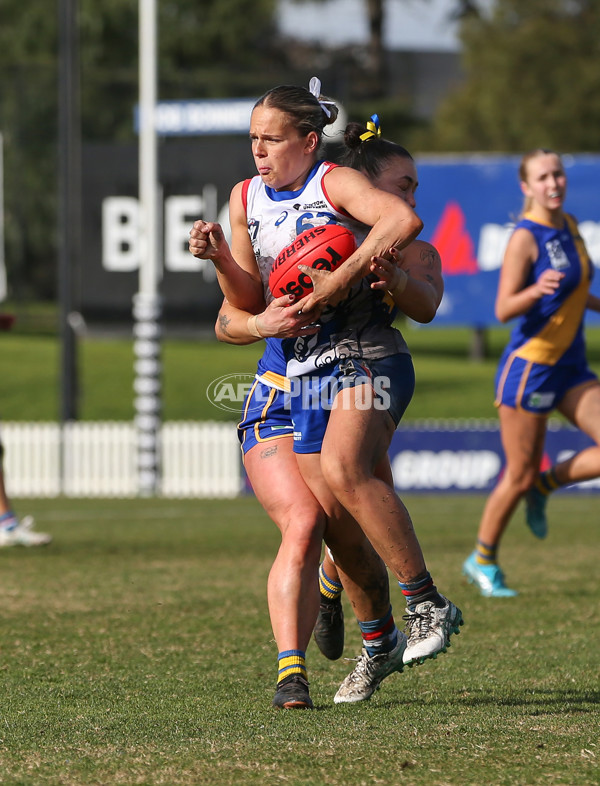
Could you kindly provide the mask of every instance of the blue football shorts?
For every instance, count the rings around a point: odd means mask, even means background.
[[[347,359],[318,370],[314,374],[291,379],[291,410],[294,427],[294,453],[312,453],[320,451],[335,396],[343,388],[369,384],[375,392],[374,407],[388,412],[397,426],[411,399],[415,386],[415,376],[411,355],[404,353],[399,353],[379,360]]]
[[[504,405],[539,415],[546,415],[555,409],[568,391],[586,382],[597,381],[597,377],[584,360],[579,363],[550,366],[536,363],[516,357],[511,353],[501,359],[496,376],[496,406]]]
[[[259,380],[255,379],[244,401],[242,412],[242,419],[237,428],[238,436],[244,455],[255,445],[294,435],[290,410],[290,393],[270,386]]]

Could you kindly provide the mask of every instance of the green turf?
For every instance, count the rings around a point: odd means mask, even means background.
[[[416,391],[405,417],[406,422],[427,418],[496,418],[496,411],[493,405],[494,377],[497,361],[508,334],[506,328],[497,328],[488,332],[488,356],[482,362],[468,359],[473,334],[467,329],[408,328],[403,329],[413,353],[417,380]],[[236,416],[215,407],[207,398],[206,391],[212,380],[226,374],[253,373],[263,347],[262,343],[241,347],[221,344],[213,340],[169,340],[162,344],[163,378],[163,416],[165,420],[235,420]],[[27,421],[57,420],[59,410],[59,348],[56,336],[13,332],[0,334],[0,378],[2,382],[2,394],[0,398],[0,419]],[[133,416],[133,352],[131,340],[124,338],[88,338],[81,339],[78,350],[80,418],[86,420],[130,420]],[[600,372],[600,329],[588,330],[589,357],[593,368]]]
[[[368,704],[335,707],[332,697],[352,663],[326,661],[311,643],[307,655],[315,712],[274,711],[270,706],[275,682],[276,650],[268,622],[265,594],[266,578],[279,538],[254,498],[233,501],[103,500],[18,501],[18,510],[36,514],[39,529],[53,533],[54,542],[46,549],[0,551],[3,593],[0,645],[3,690],[0,708],[0,783],[28,786],[107,784],[294,784],[344,786],[403,783],[412,786],[520,785],[587,786],[600,782],[598,643],[600,591],[596,562],[600,544],[595,497],[558,494],[550,502],[551,532],[546,542],[536,541],[524,527],[520,510],[506,536],[501,556],[509,584],[521,591],[515,600],[482,599],[460,576],[460,564],[471,548],[484,499],[479,496],[407,497],[430,568],[439,587],[463,608],[466,624],[445,656],[387,679]],[[357,655],[361,644],[347,603],[347,658]],[[394,587],[396,619],[400,621],[403,606]]]

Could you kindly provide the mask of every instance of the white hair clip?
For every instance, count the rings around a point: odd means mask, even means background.
[[[328,108],[328,106],[335,106],[335,102],[331,101],[324,101],[320,99],[321,91],[321,80],[317,77],[311,77],[309,84],[309,91],[312,95],[316,97],[322,109],[325,113],[328,118],[331,118],[331,112]]]

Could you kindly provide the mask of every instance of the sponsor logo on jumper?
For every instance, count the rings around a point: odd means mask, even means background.
[[[551,407],[555,399],[555,392],[545,392],[543,393],[537,392],[529,395],[528,400],[528,406],[534,409],[538,409]]]
[[[328,207],[327,203],[323,200],[317,200],[317,201],[303,205],[302,208],[303,210],[318,209],[322,209]]]

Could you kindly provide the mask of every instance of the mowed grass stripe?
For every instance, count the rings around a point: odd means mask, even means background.
[[[489,357],[480,363],[468,359],[470,335],[468,329],[418,329],[406,325],[404,332],[414,357],[417,381],[416,392],[404,420],[428,418],[495,418],[493,382],[497,358],[507,335],[506,328],[493,329],[489,335]],[[220,420],[235,421],[235,414],[217,408],[207,399],[207,389],[212,381],[224,375],[238,373],[253,374],[264,347],[262,342],[248,346],[231,346],[208,340],[166,340],[162,344],[162,382],[163,416],[165,420]],[[0,418],[6,421],[56,421],[59,414],[60,387],[59,341],[53,336],[21,335],[17,333],[0,333],[0,375],[3,381]],[[79,418],[85,420],[132,420],[134,414],[133,371],[134,357],[131,339],[82,338],[78,346],[79,376]],[[589,331],[593,350],[600,343],[600,330]],[[600,350],[591,356],[598,371]]]
[[[536,541],[527,530],[520,510],[506,536],[501,556],[510,584],[522,593],[515,600],[497,601],[482,598],[460,577],[460,565],[472,546],[484,499],[480,496],[411,496],[406,498],[437,586],[463,608],[466,624],[447,653],[434,661],[389,677],[369,703],[357,706],[333,706],[332,697],[353,663],[325,661],[311,642],[307,655],[315,712],[277,712],[271,708],[277,658],[266,607],[266,578],[278,544],[278,533],[252,497],[232,501],[160,500],[18,500],[18,509],[36,515],[38,527],[55,535],[48,549],[0,551],[4,598],[0,638],[3,690],[0,730],[0,782],[24,784],[332,784],[336,786],[367,784],[550,784],[589,785],[598,783],[598,555],[597,497],[559,494],[550,500],[551,533],[545,542]],[[345,599],[348,626],[345,658],[358,655],[361,638]],[[404,612],[398,588],[391,587],[397,621]]]

